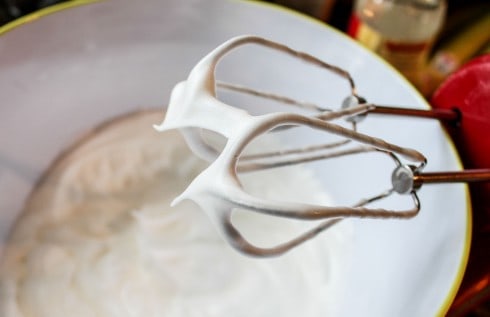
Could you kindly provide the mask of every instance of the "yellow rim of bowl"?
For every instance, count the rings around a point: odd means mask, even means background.
[[[465,240],[465,244],[459,268],[452,286],[445,300],[439,309],[437,315],[442,317],[446,314],[455,298],[465,272],[468,261],[471,243],[472,229],[472,209],[470,195],[468,186],[465,186],[465,190],[467,203],[467,219]],[[80,6],[105,1],[103,0],[73,0],[45,8],[29,14],[8,23],[0,27],[0,36],[16,28],[39,19],[48,15],[72,8]],[[314,23],[328,29],[349,40],[356,42],[345,34],[321,21],[293,10],[276,4],[259,1],[255,1],[247,2],[243,0],[237,0],[234,2],[239,2],[243,4],[248,4],[268,7],[294,15],[299,18],[306,20],[310,23]],[[383,64],[394,71],[393,73],[397,75],[400,79],[411,87],[413,92],[418,96],[419,101],[427,107],[425,108],[430,108],[430,106],[417,90],[395,69],[388,63],[377,55],[359,45],[363,49],[365,50]],[[454,156],[460,169],[463,169],[457,150],[449,135],[445,132],[444,134]]]
[[[0,36],[16,28],[26,24],[37,20],[48,15],[65,10],[71,8],[102,1],[104,0],[70,0],[72,1],[65,2],[47,7],[31,13],[19,18],[12,21],[0,27]]]

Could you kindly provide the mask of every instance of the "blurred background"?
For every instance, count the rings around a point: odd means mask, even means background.
[[[483,55],[490,55],[490,0],[264,0],[263,1],[287,7],[306,14],[351,36],[389,62],[403,74],[420,92],[430,103],[438,88],[451,74],[456,73],[469,61]],[[484,190],[480,187],[471,187],[473,206],[473,235],[468,267],[461,287],[448,316],[490,317],[490,204],[489,199],[490,185]],[[0,26],[30,13],[68,0],[0,0]],[[397,6],[410,4],[410,13],[397,11]],[[468,164],[462,154],[466,169],[475,167]],[[485,106],[490,108],[490,102],[487,97]],[[404,19],[411,14],[415,19]],[[485,65],[490,66],[489,57]],[[489,68],[487,67],[485,76],[488,76]],[[490,83],[486,82],[488,88]]]

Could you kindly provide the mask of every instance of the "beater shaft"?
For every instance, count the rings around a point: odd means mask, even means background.
[[[437,183],[470,182],[483,182],[490,181],[490,169],[475,169],[471,170],[467,170],[454,172],[442,172],[422,173],[414,175],[414,184],[423,183]]]
[[[384,114],[405,116],[409,116],[421,118],[437,119],[443,121],[447,123],[457,124],[461,119],[460,114],[456,109],[433,109],[427,110],[408,108],[392,107],[388,106],[374,105],[374,107],[369,110],[369,113]]]

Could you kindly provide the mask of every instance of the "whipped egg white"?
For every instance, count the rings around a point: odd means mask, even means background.
[[[334,313],[333,304],[341,292],[341,275],[348,252],[350,229],[347,222],[340,224],[313,240],[281,257],[268,259],[249,258],[233,250],[220,236],[200,208],[188,200],[170,208],[170,203],[208,164],[190,153],[178,132],[157,133],[150,125],[161,120],[161,112],[143,112],[119,119],[98,129],[96,134],[81,142],[55,162],[32,193],[21,216],[12,230],[0,267],[0,315],[5,317],[150,316],[323,316]],[[250,192],[267,197],[294,197],[300,200],[307,196],[325,204],[329,200],[309,170],[296,166],[283,171],[272,171],[259,175],[250,174],[240,180]],[[234,220],[251,240],[270,243],[295,234],[303,224],[292,221],[287,222],[247,213],[238,212]],[[287,182],[300,183],[299,187],[286,186]]]

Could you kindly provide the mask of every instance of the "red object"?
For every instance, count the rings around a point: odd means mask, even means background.
[[[435,108],[458,108],[462,115],[460,126],[455,129],[449,129],[455,142],[466,165],[470,165],[473,168],[490,168],[490,54],[487,54],[473,60],[465,65],[458,71],[449,77],[434,94],[431,103]]]
[[[358,16],[354,14],[352,14],[350,18],[348,23],[347,32],[352,38],[356,38],[358,33],[361,22]]]
[[[458,109],[461,114],[461,121],[459,126],[446,126],[451,135],[459,152],[466,169],[479,168],[490,168],[490,53],[477,58],[468,63],[446,80],[434,94],[431,102],[434,108]],[[470,185],[471,196],[473,208],[473,229],[469,260],[463,281],[457,296],[447,316],[454,317],[463,317],[483,305],[489,305],[490,297],[490,184],[486,183]]]

